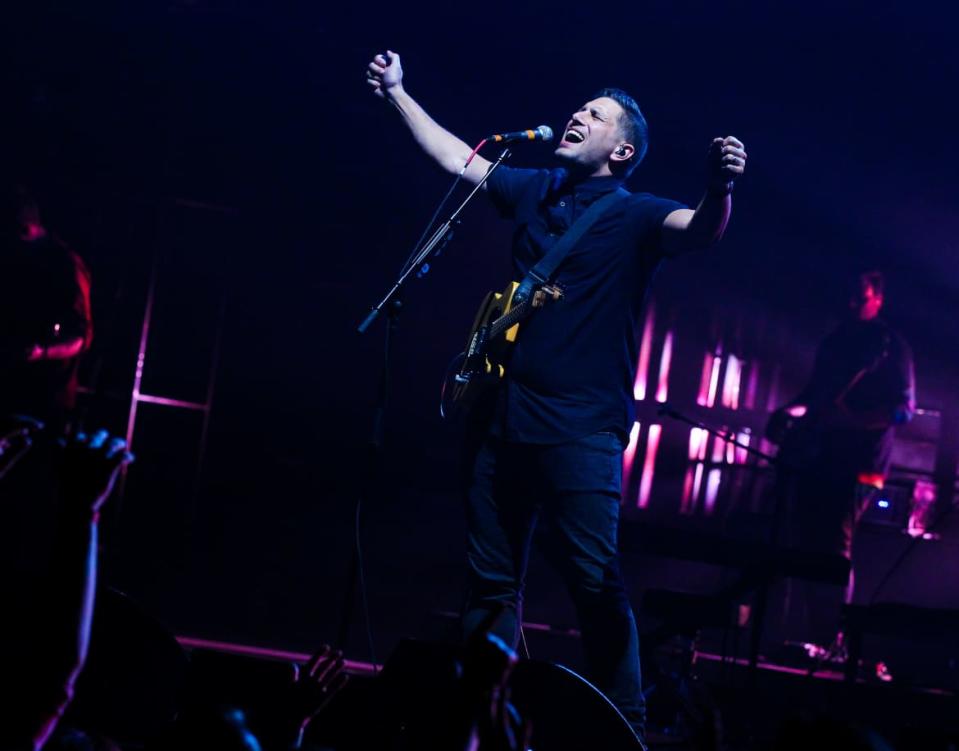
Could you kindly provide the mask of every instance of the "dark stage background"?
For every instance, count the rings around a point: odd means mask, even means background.
[[[750,166],[735,195],[734,218],[721,247],[664,265],[651,293],[648,379],[625,515],[738,533],[753,531],[764,510],[753,470],[721,466],[707,503],[708,467],[697,497],[683,497],[690,431],[654,415],[663,344],[672,331],[669,401],[719,426],[761,432],[769,405],[797,390],[810,368],[813,348],[835,319],[841,275],[874,266],[888,274],[887,315],[914,346],[921,417],[902,435],[896,463],[904,497],[917,477],[939,484],[941,510],[952,504],[959,426],[959,301],[957,176],[955,11],[939,3],[530,3],[506,7],[368,3],[303,4],[199,1],[44,5],[4,15],[4,119],[8,158],[31,178],[50,225],[87,259],[93,271],[97,342],[84,367],[86,424],[126,432],[146,304],[154,289],[140,394],[190,403],[176,407],[140,399],[134,426],[135,463],[108,521],[105,576],[179,634],[301,649],[336,638],[352,541],[353,504],[367,476],[365,450],[383,345],[382,322],[364,338],[354,328],[391,280],[449,181],[417,151],[395,112],[371,95],[362,75],[371,55],[388,47],[402,53],[408,89],[438,121],[471,143],[493,131],[562,123],[596,88],[613,84],[634,92],[651,124],[651,149],[630,187],[696,203],[710,138],[734,133],[747,144]],[[508,280],[508,228],[482,200],[469,208],[453,243],[426,278],[410,287],[396,340],[385,472],[363,514],[363,542],[377,656],[383,658],[402,635],[435,635],[460,602],[462,517],[456,494],[456,435],[436,413],[440,376],[462,339],[482,293]],[[920,545],[878,598],[958,607],[959,541],[947,521],[942,541]],[[634,588],[679,581],[707,590],[724,572],[629,554],[625,571]],[[866,530],[875,583],[905,544],[903,500]],[[706,356],[719,355],[720,393],[733,355],[742,364],[742,393],[755,370],[755,398],[697,405]],[[559,583],[536,562],[531,577],[528,619],[563,626],[573,623]],[[516,147],[514,164],[548,165],[548,147]],[[368,657],[358,618],[354,618],[349,655]],[[648,463],[649,425],[662,423],[659,454]],[[641,510],[643,463],[651,464],[648,497]]]

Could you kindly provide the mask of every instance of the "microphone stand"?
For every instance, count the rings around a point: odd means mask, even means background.
[[[453,225],[459,223],[459,216],[492,174],[510,154],[510,150],[506,147],[491,165],[484,176],[450,216],[415,253],[384,297],[373,307],[357,328],[358,334],[364,334],[385,308],[388,318],[385,334],[383,357],[369,440],[365,481],[357,497],[354,514],[354,539],[338,632],[337,645],[345,650],[349,636],[357,586],[359,582],[362,603],[366,617],[367,638],[374,671],[377,669],[373,644],[371,621],[369,615],[361,546],[360,523],[363,501],[372,497],[379,471],[384,464],[384,436],[389,392],[392,349],[402,305],[400,294],[413,275],[421,276],[429,270],[428,259],[438,256],[453,237]]]
[[[777,461],[776,457],[746,444],[741,443],[733,432],[723,432],[702,422],[694,420],[680,412],[667,403],[663,403],[657,411],[660,416],[666,416],[702,430],[736,446],[757,457],[765,460],[775,466]]]
[[[358,333],[363,335],[378,316],[384,307],[396,298],[411,276],[421,268],[429,257],[434,254],[438,255],[447,242],[452,238],[452,225],[457,222],[460,214],[493,173],[510,154],[508,147],[502,152],[483,177],[446,222],[441,225],[413,259],[382,300],[373,307],[370,312],[357,328]]]

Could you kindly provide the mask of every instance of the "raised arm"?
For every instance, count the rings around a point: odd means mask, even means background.
[[[377,96],[386,100],[398,109],[419,146],[445,170],[453,175],[459,173],[470,154],[471,147],[438,124],[403,88],[403,72],[399,55],[392,51],[374,56],[367,69],[367,81]],[[476,155],[464,174],[464,178],[474,184],[479,182],[486,173],[490,165],[489,161]]]
[[[32,741],[33,748],[40,749],[52,733],[72,699],[75,683],[86,660],[91,631],[96,586],[98,522],[100,509],[108,498],[120,468],[133,460],[122,439],[110,437],[105,430],[89,436],[79,433],[67,440],[63,451],[60,478],[61,511],[57,524],[55,554],[50,564],[49,581],[42,589],[46,622],[37,626],[48,638],[43,659],[32,678],[38,688],[25,710],[12,719],[4,731],[14,738]]]
[[[722,236],[731,214],[731,194],[734,181],[745,171],[746,154],[742,142],[730,135],[724,138],[715,138],[710,146],[707,158],[708,177],[706,190],[696,210],[682,209],[671,212],[665,219],[663,225],[663,248],[668,255],[675,255],[692,250],[702,249],[718,241]]]

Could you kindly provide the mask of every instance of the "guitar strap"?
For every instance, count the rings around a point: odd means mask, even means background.
[[[538,263],[525,276],[513,297],[513,304],[519,304],[528,300],[535,288],[548,282],[567,255],[588,230],[605,211],[629,196],[629,192],[621,187],[597,200],[582,214]]]

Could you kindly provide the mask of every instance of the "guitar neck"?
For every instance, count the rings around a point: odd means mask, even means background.
[[[500,335],[523,319],[529,313],[529,301],[526,301],[513,308],[507,313],[501,316],[491,325],[489,335],[491,339]]]

